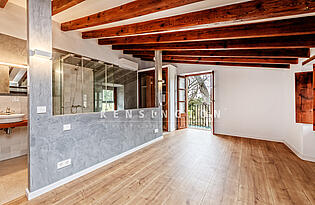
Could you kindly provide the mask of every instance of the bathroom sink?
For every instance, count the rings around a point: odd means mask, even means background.
[[[23,121],[23,116],[24,118],[25,114],[0,114],[0,124],[8,123],[12,123],[19,122]]]

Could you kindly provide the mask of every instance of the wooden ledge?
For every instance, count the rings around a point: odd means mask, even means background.
[[[19,127],[23,127],[28,125],[28,120],[22,120],[24,121],[13,123],[6,123],[0,124],[0,129],[9,128]]]

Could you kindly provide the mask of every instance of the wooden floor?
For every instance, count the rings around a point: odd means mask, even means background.
[[[3,161],[0,162],[0,204],[10,201],[18,197],[23,196],[25,195],[25,191],[27,187],[28,182],[27,163],[27,157],[25,156],[24,156],[12,159]]]
[[[34,200],[27,202],[25,198],[21,198],[9,204],[58,204],[62,205],[73,204],[131,204],[169,204],[173,205],[190,204],[222,204],[226,205],[233,204],[295,204],[300,205],[315,204],[315,163],[305,162],[296,157],[284,144],[234,137],[212,136],[208,131],[192,129],[188,129],[169,134],[164,140],[154,144],[100,169],[61,187]]]

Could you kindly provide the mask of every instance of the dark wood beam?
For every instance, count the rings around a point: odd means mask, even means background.
[[[54,15],[61,12],[74,6],[86,0],[53,0],[52,3],[52,15]]]
[[[165,62],[173,63],[186,64],[198,64],[211,65],[226,66],[243,67],[252,67],[269,68],[276,68],[289,69],[291,65],[287,64],[265,64],[247,63],[237,63],[219,62],[215,62],[197,61],[188,61],[172,60],[168,60],[166,61],[162,61]],[[150,60],[145,58],[141,60]]]
[[[61,29],[64,31],[74,30],[79,29],[91,27],[114,22],[128,19],[161,11],[181,6],[201,1],[203,0],[138,0],[107,10],[88,16],[78,19],[67,22],[61,24]]]
[[[167,56],[163,55],[163,61],[173,60],[188,61],[193,61],[197,62],[201,61],[212,62],[227,62],[246,63],[255,63],[276,64],[298,64],[298,59],[296,58],[258,58],[238,57],[200,57],[180,56]],[[134,57],[153,60],[153,56],[134,55]]]
[[[184,31],[180,31],[156,34],[141,35],[124,37],[106,38],[98,41],[103,45],[130,44],[137,44],[171,42],[180,42],[200,40],[213,40],[233,38],[263,37],[272,36],[285,36],[289,35],[310,34],[315,34],[315,28],[314,24],[315,20],[315,15],[310,17],[306,17],[274,21],[259,23],[247,24],[230,26],[211,28]],[[85,39],[90,37],[85,35],[83,32],[82,37]],[[99,37],[105,37],[103,36],[96,36]]]
[[[303,66],[313,61],[315,61],[315,55],[313,55],[313,56],[306,60],[302,63]]]
[[[8,1],[9,0],[0,0],[0,8],[4,8],[6,5]]]
[[[237,39],[221,40],[199,41],[188,42],[172,43],[167,43],[145,44],[133,44],[113,45],[112,48],[114,50],[167,50],[190,49],[252,49],[283,48],[310,48],[315,47],[315,34],[309,34],[307,35],[299,35],[279,37],[269,37],[249,38]],[[101,42],[98,43],[102,46]]]
[[[163,55],[172,56],[207,56],[236,57],[261,57],[261,58],[265,57],[284,58],[282,57],[302,58],[306,58],[310,57],[310,49],[301,48],[298,48],[294,49],[253,49],[247,50],[243,49],[239,50],[236,49],[232,50],[189,50],[167,51],[163,51]],[[140,50],[142,51],[134,50],[124,50],[123,53],[126,54],[141,55],[145,55],[154,56],[154,52],[152,51],[146,51]]]
[[[278,17],[294,15],[306,13],[311,13],[315,11],[315,0],[255,0],[242,3],[234,4],[226,6],[209,9],[195,12],[148,21],[144,22],[138,23],[91,31],[85,33],[86,36],[98,36],[102,35],[103,37],[118,36],[130,35],[155,32],[164,31],[168,31],[186,27],[223,22],[228,22],[243,21],[259,19],[264,19],[274,17]]]

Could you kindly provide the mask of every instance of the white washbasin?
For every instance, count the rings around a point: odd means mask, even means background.
[[[0,114],[0,124],[8,123],[12,123],[19,122],[23,121],[23,119],[25,115],[26,114],[10,114],[6,115]]]

